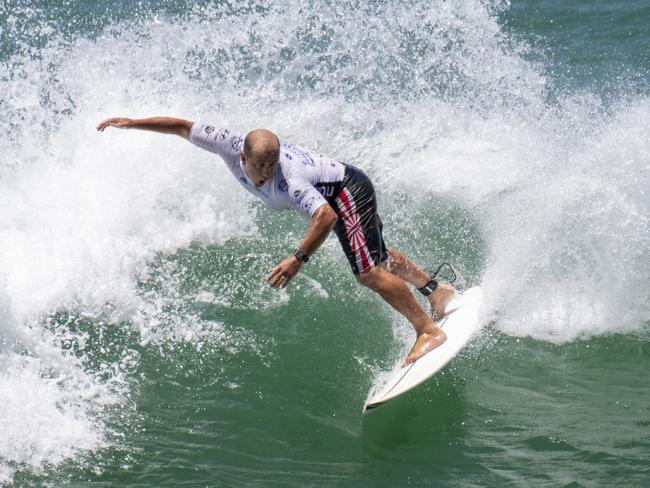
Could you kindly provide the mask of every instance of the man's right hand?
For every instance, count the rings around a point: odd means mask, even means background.
[[[128,128],[132,126],[133,120],[129,118],[119,117],[110,118],[103,121],[99,123],[96,129],[101,132],[103,132],[105,128],[110,126],[118,128],[124,129]]]
[[[111,126],[123,129],[136,129],[161,133],[166,134],[175,134],[189,141],[189,135],[193,125],[193,122],[187,120],[171,117],[153,117],[141,119],[133,119],[121,117],[115,117],[103,121],[97,126],[97,130],[101,132],[107,127]]]

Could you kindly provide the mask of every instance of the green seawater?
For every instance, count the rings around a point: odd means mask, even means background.
[[[650,487],[650,324],[649,187],[650,183],[649,6],[643,1],[382,2],[204,3],[177,1],[104,4],[85,0],[76,2],[10,2],[0,8],[0,109],[6,114],[0,164],[0,452],[0,485],[23,487],[403,487]],[[269,210],[247,195],[213,156],[172,138],[117,130],[98,135],[92,130],[99,119],[120,114],[138,116],[170,114],[245,128],[269,126],[293,141],[360,165],[375,182],[387,242],[430,271],[446,260],[454,265],[460,290],[481,284],[487,294],[481,331],[447,368],[417,389],[364,415],[361,410],[372,387],[403,358],[415,337],[407,323],[374,294],[357,284],[333,235],[285,291],[270,290],[263,277],[301,241],[308,223],[292,213]]]

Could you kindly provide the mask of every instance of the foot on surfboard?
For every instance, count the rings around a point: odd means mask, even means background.
[[[407,366],[434,349],[444,343],[447,338],[446,334],[439,327],[431,333],[423,333],[417,337],[416,341],[411,351],[406,358],[402,366]]]

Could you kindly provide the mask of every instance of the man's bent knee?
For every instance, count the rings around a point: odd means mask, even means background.
[[[364,272],[357,274],[356,278],[359,283],[371,289],[375,287],[377,282],[380,278],[381,271],[383,270],[379,267],[374,267]]]

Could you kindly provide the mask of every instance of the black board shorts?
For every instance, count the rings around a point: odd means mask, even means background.
[[[371,182],[364,172],[354,166],[346,165],[345,174],[336,193],[327,200],[335,211],[338,217],[334,230],[348,259],[354,274],[364,273],[379,265],[388,259],[386,248],[382,233],[383,226],[377,211],[377,202],[374,188]]]

